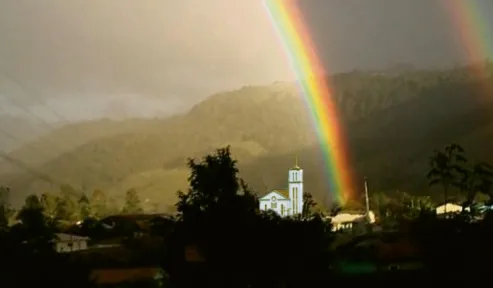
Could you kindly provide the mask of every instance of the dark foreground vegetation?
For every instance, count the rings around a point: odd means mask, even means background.
[[[334,232],[325,214],[312,211],[313,202],[306,206],[302,215],[291,218],[282,218],[272,213],[259,212],[256,194],[239,178],[236,164],[226,147],[200,161],[189,160],[190,175],[188,191],[178,193],[177,214],[172,217],[152,216],[147,230],[138,225],[121,224],[117,230],[116,216],[99,219],[84,200],[78,204],[86,221],[73,226],[74,216],[68,216],[66,209],[62,209],[63,198],[57,198],[58,208],[52,213],[42,204],[48,200],[33,195],[28,197],[23,208],[15,213],[16,223],[9,223],[10,209],[2,205],[0,216],[0,230],[2,273],[0,279],[0,287],[199,287],[321,287],[337,284],[384,284],[414,287],[432,281],[436,284],[446,285],[450,283],[467,285],[484,284],[481,275],[486,275],[493,255],[492,215],[474,210],[438,218],[428,206],[405,202],[378,206],[379,225],[365,224],[366,233],[359,236],[347,232]],[[436,151],[430,161],[431,170],[428,176],[431,185],[440,184],[448,198],[454,186],[467,195],[467,207],[474,207],[475,194],[490,195],[492,174],[488,164],[474,165],[469,171],[461,146],[451,144],[443,151]],[[122,239],[119,248],[92,248],[70,253],[56,253],[53,247],[59,232],[82,234],[96,242],[115,237]],[[164,276],[152,275],[144,279],[106,282],[95,276],[95,270],[107,269],[120,270],[128,276],[134,267],[158,267],[166,272]],[[362,237],[405,243],[411,252],[399,259],[400,250],[374,246],[362,251],[357,241]],[[121,212],[123,218],[143,219],[137,197],[129,191],[126,203]],[[370,273],[346,273],[340,263],[362,263],[374,270]],[[337,248],[337,242],[348,236],[351,240]],[[416,265],[411,268],[404,268],[411,257]],[[105,228],[103,222],[112,219],[112,229]],[[386,223],[393,223],[392,228],[379,229]],[[161,240],[157,245],[149,245],[155,237]]]

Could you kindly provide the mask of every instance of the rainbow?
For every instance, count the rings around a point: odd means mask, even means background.
[[[444,8],[448,10],[453,27],[457,30],[461,41],[464,47],[468,62],[473,64],[472,69],[478,79],[481,79],[480,85],[485,95],[493,96],[493,87],[489,80],[491,76],[482,64],[487,60],[491,58],[493,53],[493,40],[491,36],[493,32],[490,28],[492,23],[487,23],[487,17],[481,13],[483,10],[480,4],[477,0],[456,0],[452,1],[444,1]]]
[[[331,98],[332,93],[326,75],[325,70],[317,56],[316,47],[311,39],[305,24],[300,14],[300,10],[295,1],[291,0],[263,0],[268,15],[288,57],[303,97],[311,113],[317,135],[324,158],[325,167],[328,178],[330,192],[333,193],[334,200],[342,204],[354,193],[350,171],[347,149],[338,120],[336,107]]]

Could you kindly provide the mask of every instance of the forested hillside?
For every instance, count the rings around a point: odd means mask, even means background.
[[[55,132],[41,140],[11,154],[53,179],[53,185],[35,175],[25,173],[3,176],[3,182],[10,185],[20,200],[32,192],[40,193],[57,190],[58,183],[67,183],[79,190],[88,192],[98,188],[117,198],[130,188],[136,188],[143,198],[148,198],[152,201],[169,202],[173,200],[176,190],[186,188],[187,171],[185,166],[187,157],[199,157],[216,148],[231,144],[233,154],[238,158],[242,175],[254,189],[261,193],[268,189],[284,187],[286,182],[286,169],[293,164],[295,155],[299,154],[300,164],[305,170],[307,190],[320,200],[329,201],[331,195],[326,186],[326,180],[309,112],[294,84],[279,83],[262,87],[244,87],[239,90],[217,94],[198,104],[188,114],[166,119],[140,121],[136,120],[115,122],[107,126],[99,123],[85,124],[85,129],[75,127]],[[424,181],[424,175],[427,171],[427,159],[431,151],[453,141],[461,143],[473,157],[493,161],[489,148],[493,140],[493,95],[480,95],[479,82],[487,80],[475,78],[465,67],[444,71],[416,71],[401,73],[352,73],[337,75],[331,78],[334,88],[334,98],[341,115],[340,123],[346,130],[349,141],[352,163],[358,184],[364,174],[369,177],[373,189],[384,191],[402,190],[422,194],[429,193]],[[61,143],[82,142],[56,155],[45,156],[35,148],[52,142]],[[81,141],[80,131],[85,131],[85,141]]]
[[[110,137],[126,133],[129,131],[145,131],[155,129],[156,126],[161,127],[163,120],[158,120],[136,119],[125,121],[115,121],[104,119],[103,120],[84,122],[75,124],[63,125],[63,123],[58,124],[59,128],[48,134],[34,135],[33,140],[27,144],[11,151],[9,154],[12,158],[16,159],[26,164],[31,167],[36,167],[63,154],[68,153],[81,146],[93,140],[100,139],[104,137]],[[2,163],[0,166],[0,171],[19,171],[19,167],[11,163]],[[11,139],[7,138],[13,141],[20,138]]]
[[[0,130],[2,134],[0,145],[1,151],[11,151],[17,148],[21,145],[20,141],[24,142],[32,141],[38,136],[46,133],[58,128],[56,125],[51,125],[41,122],[32,120],[32,119],[15,116],[6,115],[3,107],[0,107]]]

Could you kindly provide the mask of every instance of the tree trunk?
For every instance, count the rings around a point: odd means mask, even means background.
[[[444,193],[445,203],[444,212],[446,218],[447,216],[447,206],[446,206],[448,203],[448,190],[449,186],[450,185],[446,184],[444,186]]]

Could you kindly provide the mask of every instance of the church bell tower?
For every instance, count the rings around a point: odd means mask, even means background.
[[[291,201],[291,209],[290,215],[302,214],[303,204],[303,171],[298,165],[298,159],[296,156],[296,161],[294,166],[289,170],[288,181],[289,196]]]

